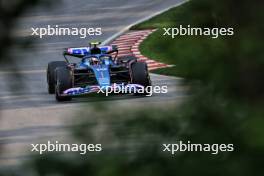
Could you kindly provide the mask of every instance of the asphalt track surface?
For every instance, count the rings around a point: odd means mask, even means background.
[[[105,97],[101,98],[94,97],[88,98],[75,99],[71,102],[65,103],[56,103],[54,96],[47,93],[46,82],[46,74],[45,70],[48,62],[58,60],[64,60],[61,54],[63,48],[74,46],[86,46],[89,40],[97,40],[104,41],[118,33],[122,32],[128,26],[138,21],[163,10],[183,2],[183,0],[135,0],[131,1],[117,0],[62,0],[57,3],[51,8],[39,7],[30,11],[21,18],[14,33],[14,38],[18,41],[16,46],[12,48],[9,52],[14,59],[15,67],[11,64],[1,64],[0,79],[0,106],[1,110],[0,119],[0,147],[4,150],[4,154],[0,156],[0,167],[11,164],[19,164],[20,159],[26,158],[26,151],[30,150],[29,145],[38,141],[57,140],[67,133],[63,128],[75,121],[71,118],[81,109],[86,108],[88,112],[93,111],[91,106],[97,102],[105,102],[111,106],[130,107],[128,106],[141,107],[146,105],[153,106],[165,105],[169,103],[176,103],[184,97],[184,87],[181,82],[181,79],[157,75],[151,75],[152,80],[154,85],[168,85],[169,89],[169,94],[155,95],[153,97],[139,98],[132,96]],[[48,25],[58,25],[66,27],[94,27],[102,27],[102,36],[90,37],[81,40],[78,36],[62,36],[44,37],[42,40],[37,37],[33,38],[33,44],[26,49],[21,48],[19,42],[29,38],[32,32],[30,27],[45,27]],[[14,69],[17,68],[19,75],[15,74]],[[84,119],[89,117],[84,115]]]

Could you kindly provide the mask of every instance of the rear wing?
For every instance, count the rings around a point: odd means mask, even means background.
[[[69,55],[79,57],[84,57],[82,56],[90,55],[91,53],[91,47],[81,47],[77,48],[68,48],[64,50],[63,54],[65,55]],[[117,52],[118,50],[117,46],[113,45],[111,46],[105,46],[97,47],[101,50],[101,54],[110,54],[114,52]]]
[[[80,47],[78,48],[66,48],[63,53],[63,55],[66,61],[69,62],[67,58],[65,57],[67,56],[71,56],[79,58],[83,58],[84,56],[91,55],[91,47]],[[101,51],[100,55],[101,54],[111,54],[115,52],[117,53],[116,55],[116,57],[118,53],[118,49],[116,45],[113,45],[109,46],[102,46],[98,47]]]

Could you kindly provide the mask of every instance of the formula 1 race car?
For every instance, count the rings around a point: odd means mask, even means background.
[[[118,50],[117,46],[98,46],[100,42],[89,43],[89,47],[73,48],[69,48],[64,51],[63,54],[65,61],[54,61],[49,63],[47,69],[47,74],[48,92],[55,95],[57,101],[68,101],[72,99],[72,97],[88,94],[105,90],[119,87],[123,87],[135,90],[145,88],[151,85],[147,64],[144,62],[137,62],[137,58],[133,56],[126,56],[118,57]],[[71,56],[80,58],[81,61],[77,63],[71,63],[66,56]],[[145,91],[139,93],[134,91],[135,94],[145,95]]]

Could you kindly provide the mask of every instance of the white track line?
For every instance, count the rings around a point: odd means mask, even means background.
[[[126,32],[127,31],[133,26],[147,20],[151,19],[151,18],[160,14],[168,10],[181,5],[187,2],[189,0],[185,0],[187,1],[180,2],[176,4],[173,6],[168,7],[161,10],[144,18],[141,19],[124,28],[119,32],[114,35],[103,42],[102,45],[105,45],[109,43],[119,36]]]

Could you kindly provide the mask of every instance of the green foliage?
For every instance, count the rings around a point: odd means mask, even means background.
[[[243,176],[261,174],[264,155],[263,149],[263,145],[257,145],[262,138],[252,138],[252,134],[259,134],[258,131],[262,128],[254,129],[250,129],[249,121],[248,116],[253,116],[261,122],[261,114],[256,115],[252,112],[250,107],[237,102],[226,101],[226,99],[216,98],[209,93],[205,99],[203,94],[199,94],[196,98],[188,102],[181,107],[181,111],[170,108],[166,110],[159,110],[147,109],[142,111],[126,112],[111,112],[106,116],[97,116],[91,127],[88,123],[77,129],[82,143],[93,143],[98,140],[103,143],[103,151],[99,153],[89,153],[84,156],[77,154],[70,155],[68,152],[63,155],[47,155],[41,156],[34,160],[27,168],[34,168],[35,175],[62,175],[66,176],[77,175],[130,175],[154,176],[167,175],[183,175],[190,176],[194,174],[209,176],[212,175],[239,175]],[[177,140],[190,141],[193,143],[207,143],[211,144],[232,143],[235,145],[235,152],[221,152],[217,155],[213,155],[208,152],[180,152],[173,156],[170,154],[162,151],[162,143],[176,143]],[[94,130],[101,128],[102,133],[98,133],[94,134]],[[257,123],[254,120],[250,123]],[[206,100],[201,101],[202,98]]]

